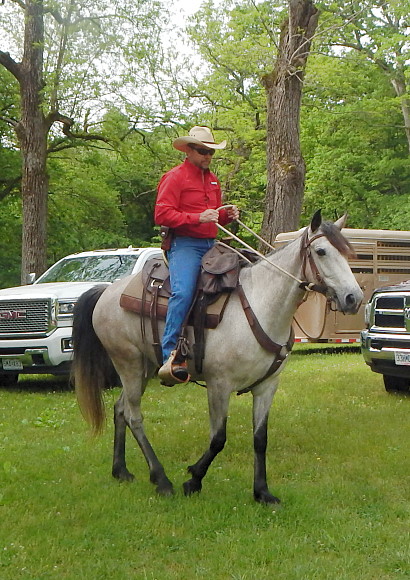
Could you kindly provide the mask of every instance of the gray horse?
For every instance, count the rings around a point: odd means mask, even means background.
[[[262,503],[278,503],[279,499],[270,493],[267,483],[266,469],[267,430],[270,407],[291,346],[291,327],[294,314],[305,294],[307,286],[322,292],[344,313],[356,313],[364,296],[346,260],[355,253],[340,231],[345,218],[333,223],[323,222],[318,211],[301,236],[280,250],[243,268],[240,273],[240,288],[233,292],[219,327],[207,331],[202,373],[199,377],[193,366],[189,369],[193,379],[204,381],[207,387],[210,423],[210,446],[196,463],[188,467],[191,478],[183,484],[186,496],[201,490],[203,479],[212,461],[225,445],[228,408],[231,392],[251,391],[253,399],[254,472],[254,499]],[[147,382],[155,373],[157,365],[148,330],[148,340],[143,341],[137,315],[121,308],[119,303],[121,295],[129,281],[128,277],[105,288],[93,288],[81,297],[74,312],[73,341],[74,345],[73,377],[80,407],[85,418],[98,433],[106,422],[102,394],[103,388],[115,383],[115,370],[120,378],[123,389],[114,411],[115,436],[112,475],[120,480],[132,480],[133,476],[126,467],[125,454],[126,427],[130,429],[140,447],[149,467],[150,479],[157,487],[157,492],[163,495],[172,494],[173,488],[144,431],[141,402]]]

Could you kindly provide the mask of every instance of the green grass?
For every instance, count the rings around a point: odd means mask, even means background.
[[[301,348],[293,354],[273,403],[269,431],[268,468],[271,491],[282,499],[281,507],[257,505],[252,498],[252,473],[251,394],[232,398],[226,448],[211,466],[201,494],[185,499],[180,485],[187,479],[186,467],[201,455],[208,442],[208,421],[205,389],[193,386],[165,389],[153,381],[146,395],[144,409],[147,432],[177,491],[173,498],[160,498],[149,481],[146,464],[133,440],[127,440],[129,467],[138,480],[131,484],[120,484],[111,478],[112,427],[111,414],[118,390],[107,391],[108,429],[100,439],[91,439],[80,415],[72,392],[61,389],[53,378],[39,384],[28,377],[19,384],[21,391],[0,389],[0,580],[32,579],[81,580],[153,579],[262,580],[383,580],[410,577],[410,554],[409,397],[388,395],[383,389],[381,377],[369,372],[359,353],[305,355]]]

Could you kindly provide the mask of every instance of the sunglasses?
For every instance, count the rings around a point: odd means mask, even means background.
[[[213,156],[215,152],[216,151],[212,149],[198,148],[191,145],[190,144],[190,148],[199,153],[199,154],[204,156],[209,155]]]

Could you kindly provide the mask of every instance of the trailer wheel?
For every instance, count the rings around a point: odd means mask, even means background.
[[[409,379],[387,375],[383,375],[384,385],[387,392],[410,392],[410,384]]]

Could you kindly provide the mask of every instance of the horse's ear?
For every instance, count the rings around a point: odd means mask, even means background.
[[[340,230],[345,227],[346,223],[347,223],[348,215],[346,212],[343,216],[336,221],[335,220],[334,225],[340,229]]]
[[[314,233],[320,226],[322,222],[321,209],[320,209],[316,211],[312,218],[310,226],[312,233]]]

